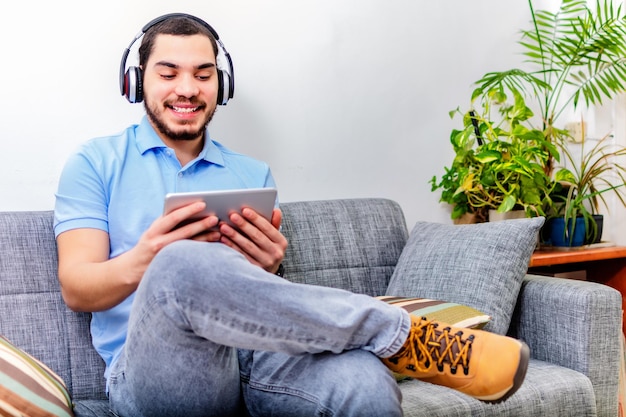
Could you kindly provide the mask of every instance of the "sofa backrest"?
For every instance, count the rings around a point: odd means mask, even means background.
[[[387,199],[364,198],[285,203],[281,205],[284,215],[282,230],[289,242],[284,264],[286,278],[292,281],[341,288],[370,295],[384,295],[395,266],[408,238],[407,228],[404,215],[398,203]]]
[[[57,255],[52,226],[53,211],[0,212],[0,333],[21,348],[46,364],[63,378],[75,400],[90,399],[104,399],[103,363],[91,344],[89,333],[90,314],[72,312],[67,308],[61,297],[57,274]]]
[[[92,347],[89,332],[90,314],[69,311],[62,299],[58,282],[56,245],[52,227],[53,211],[23,211],[19,212],[0,212],[0,333],[21,348],[48,365],[66,382],[75,400],[92,399],[104,399],[103,362]],[[397,203],[384,199],[352,199],[286,203],[281,205],[284,214],[283,232],[290,242],[284,262],[286,278],[299,282],[337,287],[372,295],[383,295],[408,235],[403,213]]]

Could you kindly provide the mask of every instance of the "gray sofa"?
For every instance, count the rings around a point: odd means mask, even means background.
[[[400,382],[405,416],[617,416],[621,333],[621,296],[616,290],[599,284],[526,275],[508,334],[524,340],[531,349],[532,357],[526,379],[520,390],[507,401],[499,404],[486,404],[445,388],[414,380]],[[90,344],[89,315],[70,311],[64,304],[59,291],[55,243],[52,231],[52,212],[48,211],[0,212],[0,333],[31,354],[46,363],[65,380],[76,404],[75,413],[81,416],[110,416],[104,392],[103,363]],[[284,216],[283,229],[290,243],[285,261],[287,278],[303,282],[339,287],[372,295],[383,295],[408,235],[404,216],[397,203],[384,199],[347,199],[286,203],[282,205]]]

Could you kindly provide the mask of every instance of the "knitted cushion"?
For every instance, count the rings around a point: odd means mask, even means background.
[[[0,336],[0,416],[14,416],[45,417],[56,416],[69,417],[74,416],[71,399],[63,380],[45,365],[25,352],[19,349],[2,336]]]
[[[544,222],[544,217],[462,225],[458,225],[418,222],[413,229],[392,276],[386,294],[392,295],[438,299],[470,306],[491,316],[491,320],[484,329],[504,335],[508,330],[523,278],[527,271],[530,258],[537,242],[538,232]]]
[[[490,319],[489,315],[470,307],[461,304],[444,301],[421,298],[407,297],[379,296],[377,298],[387,303],[404,309],[413,315],[442,322],[450,325],[454,327],[471,328],[482,328]]]

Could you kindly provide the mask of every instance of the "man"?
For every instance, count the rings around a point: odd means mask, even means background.
[[[124,94],[135,88],[136,101],[145,101],[146,117],[118,135],[90,140],[68,159],[60,180],[55,211],[55,232],[58,244],[59,276],[64,299],[72,310],[93,312],[91,329],[94,345],[106,363],[105,377],[111,409],[120,416],[285,415],[401,416],[401,395],[389,369],[456,389],[485,401],[502,401],[519,388],[528,363],[528,348],[517,340],[480,331],[456,329],[408,315],[405,311],[370,297],[340,290],[291,283],[277,276],[288,242],[280,232],[281,212],[277,207],[269,221],[249,208],[230,216],[233,227],[210,216],[177,228],[178,224],[204,209],[204,203],[194,203],[162,216],[163,199],[166,192],[214,189],[253,188],[275,186],[268,165],[229,150],[209,137],[207,126],[219,102],[227,101],[224,76],[217,59],[221,43],[208,23],[192,16],[176,14],[158,18],[146,25],[139,53],[138,86],[125,85],[132,77],[125,75]]]

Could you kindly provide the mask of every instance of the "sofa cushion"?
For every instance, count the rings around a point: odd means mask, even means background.
[[[617,413],[601,413],[597,411],[591,382],[585,375],[570,369],[534,359],[530,359],[525,379],[519,390],[505,401],[498,403],[486,403],[449,388],[414,379],[405,380],[398,385],[402,393],[402,406],[405,417],[424,417],[443,416],[448,417],[487,416],[530,417],[545,416],[550,417],[617,416]]]
[[[490,316],[480,311],[466,305],[439,300],[411,297],[379,296],[377,298],[387,303],[404,309],[411,314],[416,316],[447,323],[455,327],[470,328],[482,328],[490,321]]]
[[[468,305],[491,316],[492,320],[485,326],[486,330],[505,335],[509,327],[523,278],[527,271],[530,258],[537,242],[538,231],[545,221],[543,217],[463,225],[453,225],[425,222],[416,222],[392,276],[386,294],[437,299]]]
[[[72,409],[72,402],[64,381],[48,367],[27,353],[15,346],[4,337],[0,335],[0,415],[27,415],[32,417],[53,415],[70,417],[74,415]]]

